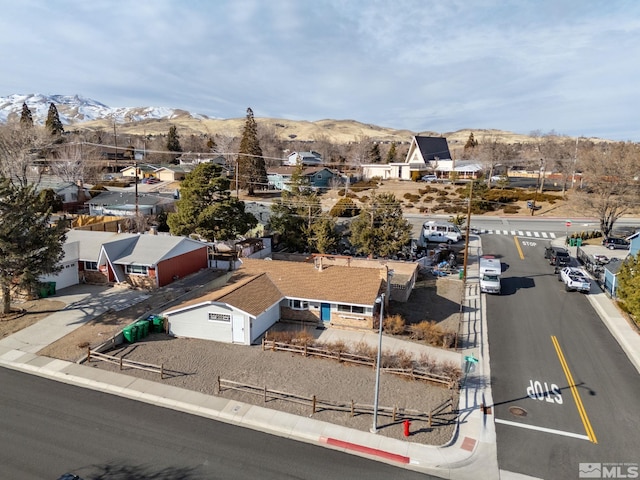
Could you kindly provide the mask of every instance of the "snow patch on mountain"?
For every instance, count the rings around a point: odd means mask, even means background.
[[[35,123],[43,125],[46,120],[51,102],[55,105],[61,121],[65,126],[94,120],[109,119],[119,123],[132,122],[149,119],[168,119],[189,116],[196,119],[207,119],[206,115],[193,114],[184,110],[164,107],[119,107],[113,108],[91,99],[76,95],[15,94],[5,97],[0,97],[0,122],[6,122],[11,119],[19,120],[24,102],[30,110]]]

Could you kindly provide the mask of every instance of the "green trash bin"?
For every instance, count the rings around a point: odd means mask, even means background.
[[[134,324],[133,324],[123,328],[123,335],[126,341],[130,343],[135,343],[138,339],[137,335],[138,329],[138,327]]]
[[[164,332],[164,317],[160,316],[154,316],[152,322],[153,328],[153,332],[158,333],[160,333]]]
[[[580,247],[582,244],[582,238],[576,238],[576,246]]]
[[[569,246],[575,246],[576,242],[576,239],[574,238],[570,238]]]
[[[465,270],[461,269],[459,271],[459,279],[463,279],[464,275],[464,271]]]
[[[141,339],[147,337],[149,333],[149,323],[146,319],[144,320],[140,320],[135,323],[135,324],[138,328],[138,339]]]
[[[48,282],[48,285],[49,295],[55,295],[56,293],[56,282]]]
[[[44,285],[40,287],[40,289],[39,294],[40,298],[47,298],[49,295],[49,290],[48,286]]]

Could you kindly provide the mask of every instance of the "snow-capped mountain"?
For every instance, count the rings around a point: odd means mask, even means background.
[[[22,94],[15,94],[7,97],[0,97],[0,122],[5,122],[12,117],[19,119],[21,115],[23,102],[27,105],[31,112],[35,123],[42,124],[47,118],[49,107],[51,103],[55,105],[61,121],[65,125],[101,119],[111,119],[117,122],[133,122],[148,119],[167,119],[190,116],[194,118],[202,119],[207,117],[203,115],[192,114],[183,110],[163,107],[123,107],[111,108],[97,101],[76,95],[70,96],[62,95]]]

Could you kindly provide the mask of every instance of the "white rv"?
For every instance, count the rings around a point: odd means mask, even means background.
[[[446,243],[450,244],[455,243],[461,240],[463,236],[461,231],[456,225],[446,222],[428,221],[423,224],[422,233],[423,238],[427,242]]]
[[[481,292],[499,294],[501,290],[500,276],[502,269],[500,260],[490,255],[485,255],[480,258],[479,268],[480,284]]]

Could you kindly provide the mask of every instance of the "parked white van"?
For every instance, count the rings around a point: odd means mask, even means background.
[[[480,286],[481,292],[500,294],[501,288],[500,276],[502,272],[502,269],[500,260],[490,255],[485,255],[480,258],[479,266]]]
[[[423,224],[422,235],[425,240],[429,242],[446,243],[450,244],[455,243],[461,240],[463,236],[461,231],[456,225],[446,222],[428,221]]]

